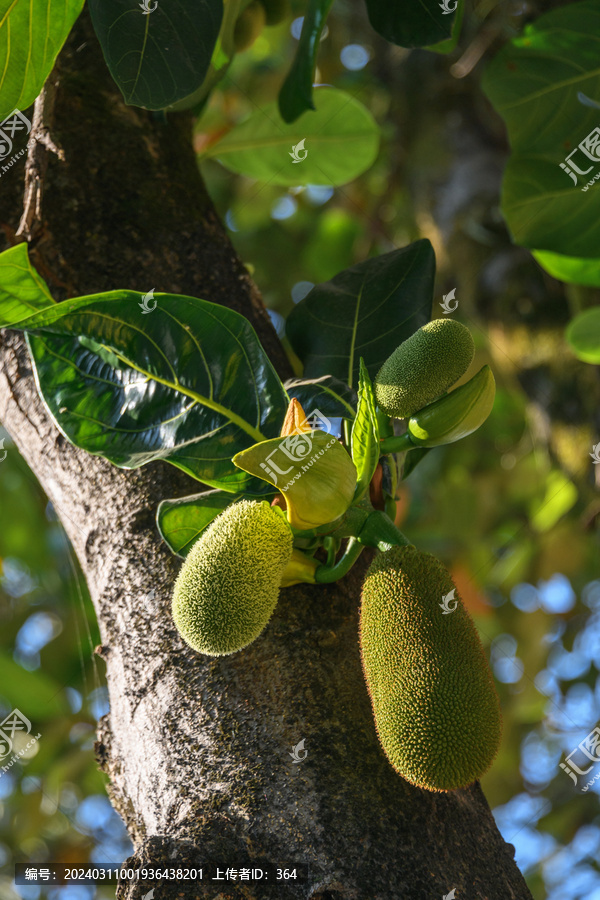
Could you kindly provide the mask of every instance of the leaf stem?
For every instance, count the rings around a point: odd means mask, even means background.
[[[355,537],[351,537],[348,542],[345,552],[339,561],[334,565],[330,567],[323,565],[316,569],[315,574],[315,579],[316,583],[331,583],[336,581],[345,575],[354,564],[364,549],[364,545],[359,542]]]
[[[415,449],[415,444],[413,444],[408,433],[403,434],[403,435],[386,438],[380,442],[380,452],[382,455],[400,452],[408,450]]]

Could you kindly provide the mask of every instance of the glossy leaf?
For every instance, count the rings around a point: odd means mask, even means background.
[[[534,251],[533,255],[536,260],[552,277],[568,283],[586,286],[600,287],[600,258],[582,258],[570,257],[546,251]]]
[[[438,43],[427,46],[426,49],[440,54],[448,54],[454,50],[458,42],[461,32],[465,8],[465,0],[458,0],[458,4],[456,8],[455,13],[452,17],[451,33],[449,38],[441,41]]]
[[[207,484],[234,492],[261,490],[265,487],[248,479],[230,462],[233,454],[263,438],[278,434],[289,400],[250,324],[240,315],[224,307],[194,298],[168,294],[155,294],[157,306],[148,316],[139,310],[140,295],[129,291],[113,292],[65,301],[13,325],[29,332],[29,342],[42,397],[60,429],[75,444],[124,468],[134,468],[157,459],[167,460]],[[4,304],[0,292],[0,311]]]
[[[382,364],[398,345],[430,320],[435,270],[435,257],[429,240],[419,240],[405,248],[364,261],[341,272],[330,281],[316,285],[292,311],[286,323],[286,332],[294,350],[304,364],[304,376],[310,378],[330,374],[352,385],[357,383],[360,355],[364,358],[370,378],[374,378]]]
[[[355,500],[362,498],[367,492],[379,460],[379,431],[376,407],[372,384],[362,358],[360,364],[358,396],[358,407],[351,434],[351,447],[352,459],[357,469],[357,480]]]
[[[317,409],[326,416],[330,418],[353,418],[356,412],[357,400],[356,392],[340,380],[328,375],[315,379],[293,379],[286,382],[285,387],[290,397],[296,398],[307,412]]]
[[[42,309],[55,304],[45,282],[30,264],[26,243],[20,243],[0,254],[0,327],[7,327],[17,322],[21,322]]]
[[[567,341],[577,357],[585,362],[596,364],[600,364],[600,307],[596,307],[586,310],[577,315],[568,326],[566,334]]]
[[[312,97],[317,54],[322,33],[333,0],[309,0],[302,25],[302,29],[292,66],[279,93],[278,104],[282,119],[288,123],[294,122],[304,111],[315,109]]]
[[[318,87],[313,94],[316,111],[305,112],[294,124],[282,124],[276,103],[271,103],[256,111],[207,150],[203,158],[214,155],[227,169],[259,180],[281,185],[340,185],[349,182],[368,169],[376,159],[379,143],[379,129],[371,114],[362,104],[347,93],[331,87]]]
[[[235,456],[233,462],[247,472],[266,480],[284,495],[287,507],[288,520],[293,529],[308,530],[333,521],[341,516],[348,508],[354,495],[356,480],[356,468],[342,444],[333,436],[323,431],[316,430],[259,443]]]
[[[198,538],[211,522],[232,503],[244,498],[245,495],[228,493],[219,489],[180,498],[163,500],[158,506],[157,515],[157,523],[160,534],[174,554],[184,558]]]
[[[425,47],[450,38],[456,7],[456,0],[446,0],[445,8],[441,9],[442,3],[436,0],[432,3],[427,3],[422,0],[366,0],[369,21],[374,29],[389,42],[404,47]]]
[[[580,101],[580,93],[600,100],[600,69],[598,65],[598,34],[600,30],[600,6],[593,0],[558,8],[542,16],[524,29],[524,33],[506,45],[487,68],[483,83],[484,90],[507,124],[512,153],[505,172],[502,196],[502,209],[515,242],[538,251],[546,250],[572,257],[597,257],[600,243],[600,185],[592,181],[600,172],[600,122],[598,110]]]
[[[14,109],[25,110],[32,104],[39,94],[54,65],[56,58],[83,6],[82,0],[0,0],[0,121],[9,115]]]
[[[128,104],[155,110],[165,108],[190,95],[200,87],[208,72],[223,17],[223,0],[146,0],[146,6],[153,10],[146,14],[136,0],[90,0],[89,4],[92,21],[110,72]]]

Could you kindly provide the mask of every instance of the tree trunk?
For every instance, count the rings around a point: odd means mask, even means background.
[[[170,866],[210,859],[238,869],[248,858],[277,864],[310,863],[309,883],[262,886],[162,882],[154,898],[245,897],[439,900],[454,887],[458,898],[531,898],[513,859],[513,848],[502,841],[478,783],[456,792],[434,794],[411,787],[393,771],[379,746],[360,663],[357,635],[357,611],[363,563],[339,585],[285,589],[269,627],[249,649],[221,659],[194,654],[179,638],[170,616],[170,594],[180,564],[159,538],[154,522],[158,500],[197,491],[199,485],[168,464],[157,463],[129,473],[71,446],[56,429],[38,398],[22,336],[5,330],[0,347],[0,417],[58,512],[80,561],[98,616],[110,698],[110,714],[100,721],[97,757],[110,779],[110,795],[135,844],[134,863]],[[61,57],[50,134],[64,153],[64,162],[52,155],[44,178],[43,225],[32,223],[31,257],[58,299],[116,288],[184,293],[229,305],[249,318],[282,376],[291,372],[256,291],[218,220],[196,167],[186,117],[170,116],[167,125],[143,110],[126,107],[108,76],[85,17]],[[292,763],[290,749],[304,738],[308,755],[301,764]],[[118,897],[142,897],[142,886],[120,885]],[[22,209],[14,208],[7,234],[14,234]]]

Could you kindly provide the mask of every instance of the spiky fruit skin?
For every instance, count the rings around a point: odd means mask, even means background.
[[[397,348],[385,362],[376,377],[374,384],[375,395],[378,405],[387,415],[402,418],[409,417],[439,397],[465,373],[473,360],[474,344],[470,331],[463,324],[451,319],[437,319],[420,328]]]
[[[378,736],[389,761],[399,774],[412,784],[433,791],[446,791],[466,786],[482,775],[490,767],[498,748],[501,735],[500,707],[492,676],[473,622],[455,593],[458,604],[454,612],[444,615],[440,606],[444,596],[455,588],[449,573],[436,557],[411,547],[395,547],[376,558],[368,571],[363,587],[360,617],[360,640],[363,669],[372,704]]]
[[[191,549],[181,569],[174,588],[172,610],[174,621],[181,636],[191,647],[201,653],[213,656],[226,655],[240,650],[256,639],[268,623],[277,603],[282,575],[292,555],[292,533],[282,517],[265,502],[241,501],[233,504],[214,520]]]

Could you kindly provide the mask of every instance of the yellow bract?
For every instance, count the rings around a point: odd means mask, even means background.
[[[356,469],[350,457],[340,442],[333,436],[322,431],[316,430],[292,434],[259,443],[233,456],[234,464],[245,471],[260,478],[278,488],[286,501],[288,521],[292,527],[301,530],[309,530],[333,521],[341,516],[351,504],[354,494],[356,482]]]

